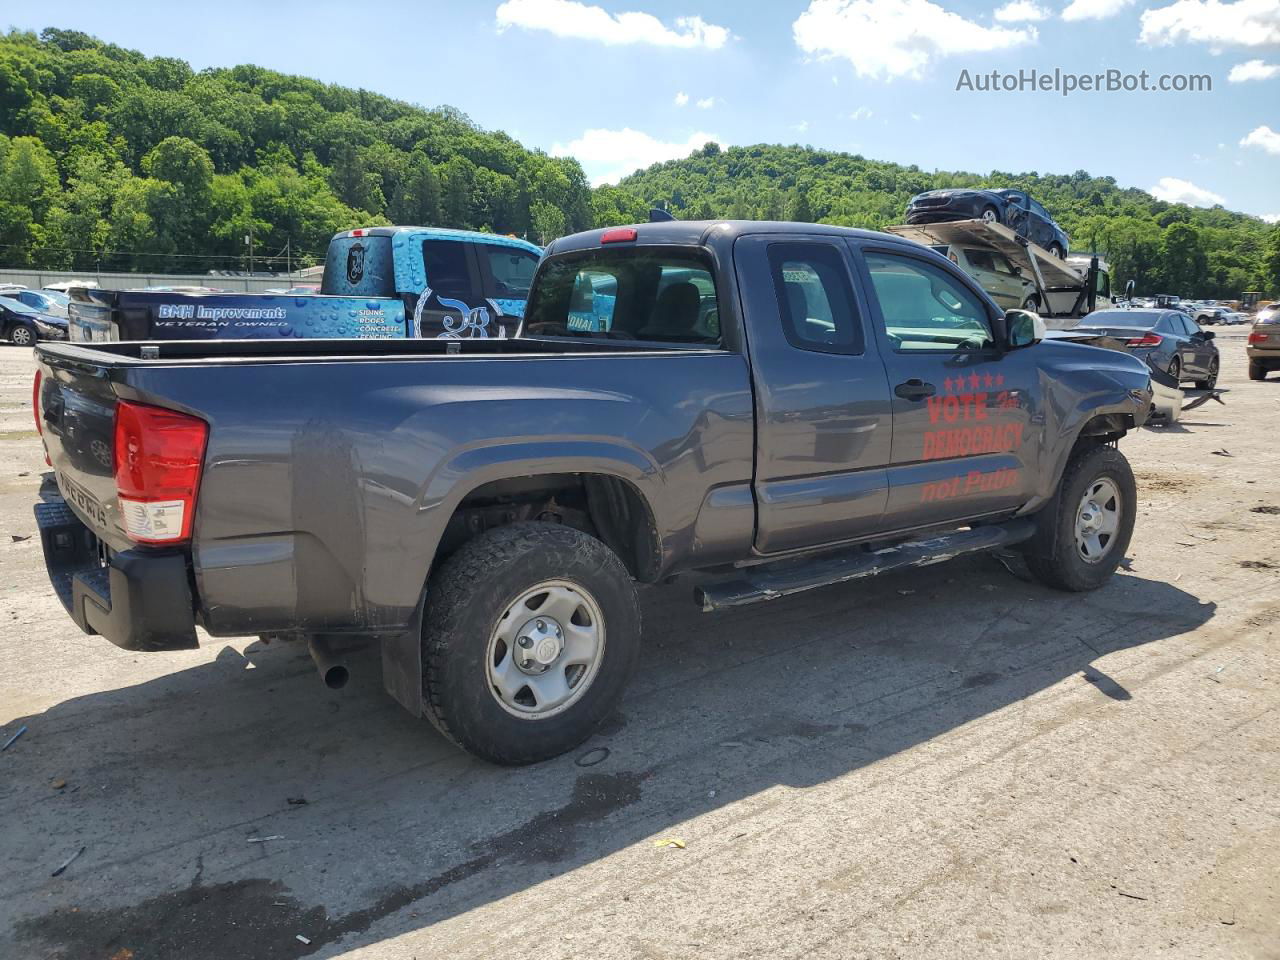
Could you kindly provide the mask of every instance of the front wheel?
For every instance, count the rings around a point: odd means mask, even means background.
[[[1060,590],[1078,592],[1096,589],[1110,579],[1129,545],[1136,515],[1136,484],[1128,460],[1112,446],[1091,446],[1073,454],[1066,467],[1055,497],[1036,515],[1037,531],[1024,547],[1028,568],[1042,583]]]
[[[17,346],[28,347],[33,345],[36,341],[36,337],[33,331],[28,327],[19,323],[13,327],[9,334],[9,339],[11,343]]]
[[[1048,249],[1050,254],[1056,258],[1060,259],[1064,259],[1065,255],[1065,251],[1061,245],[1054,243]]]
[[[1181,363],[1179,358],[1175,356],[1170,363],[1167,372],[1170,377],[1180,384],[1182,379],[1181,374]]]
[[[1039,312],[1039,303],[1037,298],[1033,297],[1028,297],[1022,305],[1022,309],[1032,312]]]
[[[1208,390],[1214,389],[1219,375],[1219,361],[1216,359],[1212,359],[1208,369],[1208,374],[1205,379],[1195,381],[1195,386],[1197,389]]]
[[[1000,223],[1000,215],[995,207],[988,205],[983,208],[980,214],[980,219],[985,223],[991,224]]]
[[[640,615],[635,588],[624,565],[606,545],[585,533],[556,524],[529,521],[495,529],[464,544],[430,580],[423,633],[424,695],[428,718],[447,737],[472,754],[495,763],[513,765],[532,763],[559,755],[583,742],[615,708],[640,648]]]

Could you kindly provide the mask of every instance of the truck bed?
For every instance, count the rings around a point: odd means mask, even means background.
[[[39,406],[44,439],[63,501],[115,567],[164,554],[189,571],[196,621],[217,636],[290,630],[374,633],[402,629],[413,613],[438,544],[460,500],[488,483],[542,474],[619,476],[655,504],[653,522],[671,556],[713,562],[748,551],[753,528],[749,486],[753,446],[752,396],[746,358],[728,350],[623,340],[551,339],[170,341],[40,345],[35,356],[43,379]],[[115,411],[123,402],[173,410],[209,425],[190,542],[172,550],[138,546],[125,534],[113,471]],[[730,488],[738,494],[701,510],[710,492]],[[658,570],[667,560],[648,549],[642,562]],[[49,534],[69,539],[66,523]]]

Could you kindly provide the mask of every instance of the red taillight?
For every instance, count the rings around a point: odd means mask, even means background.
[[[1248,344],[1257,344],[1265,342],[1269,339],[1269,335],[1267,333],[1259,332],[1251,332],[1248,337]]]
[[[43,447],[43,429],[40,402],[42,381],[43,375],[42,371],[38,368],[35,374],[33,385],[33,413],[38,434],[41,438]],[[43,452],[46,465],[53,466],[50,458],[46,447]]]
[[[362,228],[350,230],[348,235],[355,238],[364,237],[366,234],[366,230]]]
[[[1162,337],[1154,333],[1148,333],[1141,337],[1127,339],[1125,342],[1127,347],[1152,347],[1159,346],[1162,342]]]
[[[166,409],[121,400],[116,407],[114,443],[114,475],[124,528],[129,537],[139,543],[165,544],[183,541],[190,537],[208,432],[208,425],[198,418]]]
[[[625,228],[616,228],[607,230],[601,235],[600,244],[622,242],[631,242],[637,240],[637,230],[634,228],[627,227]]]

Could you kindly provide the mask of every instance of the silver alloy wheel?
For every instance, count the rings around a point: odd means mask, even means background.
[[[1110,551],[1120,524],[1121,494],[1115,482],[1107,477],[1099,477],[1089,484],[1079,506],[1075,528],[1075,533],[1078,553],[1087,563],[1100,563]]]
[[[594,597],[578,584],[562,580],[547,580],[524,591],[506,607],[492,632],[487,651],[486,663],[490,692],[506,711],[523,719],[543,719],[567,710],[582,697],[595,678],[602,662],[605,643],[605,627],[602,612]]]
[[[31,346],[35,338],[29,329],[24,326],[16,326],[10,333],[11,342],[19,346]]]
[[[998,222],[998,213],[994,210],[989,208],[982,211],[981,218],[983,222],[992,223]]]

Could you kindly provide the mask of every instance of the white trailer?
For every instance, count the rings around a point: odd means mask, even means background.
[[[980,220],[968,220],[927,224],[890,226],[888,232],[934,248],[941,245],[995,250],[1018,268],[1030,285],[1041,316],[1053,320],[1077,319],[1094,310],[1112,306],[1109,271],[1106,264],[1095,255],[1069,255],[1064,261],[1004,225]]]

